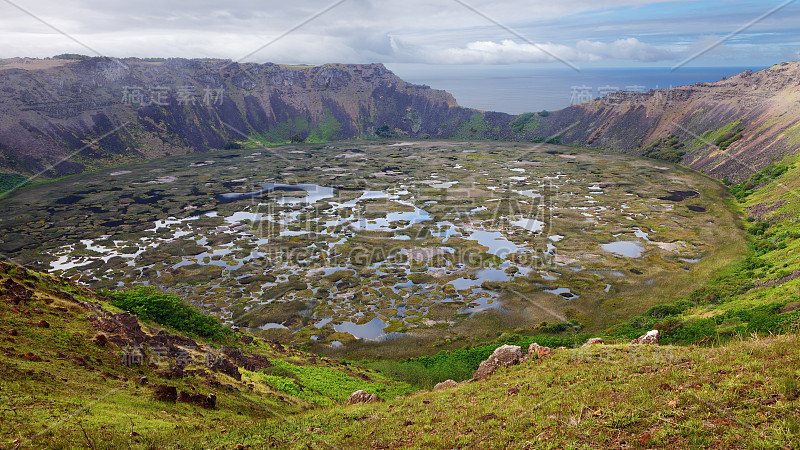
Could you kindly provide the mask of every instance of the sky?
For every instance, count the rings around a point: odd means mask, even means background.
[[[576,71],[584,67],[672,67],[677,65],[716,66],[770,65],[780,61],[800,59],[800,1],[729,0],[693,1],[619,0],[415,0],[393,1],[363,0],[306,0],[287,2],[246,0],[169,2],[162,0],[123,2],[104,0],[0,0],[0,57],[28,56],[47,57],[62,53],[75,53],[121,57],[213,57],[241,61],[304,64],[381,62],[385,63],[439,65],[498,65],[529,64],[566,67]]]

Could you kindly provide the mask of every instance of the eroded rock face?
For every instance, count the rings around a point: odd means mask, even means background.
[[[594,345],[600,345],[604,344],[604,340],[601,338],[591,338],[581,347],[586,347]]]
[[[718,179],[728,176],[733,183],[746,180],[755,172],[795,151],[797,146],[786,134],[800,120],[800,109],[784,99],[795,96],[800,75],[800,62],[791,62],[774,66],[758,72],[744,72],[714,83],[701,83],[645,92],[614,92],[603,98],[571,106],[539,118],[535,133],[541,136],[550,136],[569,125],[574,126],[560,138],[562,143],[613,149],[617,151],[639,153],[655,144],[656,150],[649,156],[670,160],[669,153],[663,154],[658,151],[658,140],[670,135],[682,143],[688,143],[707,130],[718,130],[730,123],[737,123],[743,137],[733,143],[732,150],[739,157],[731,158],[728,151],[721,151],[715,144],[696,149],[688,149],[672,160],[704,172]],[[701,107],[703,111],[702,118],[696,115]],[[762,127],[769,120],[770,127]]]
[[[452,388],[458,386],[458,383],[451,379],[447,380],[439,383],[434,386],[433,391],[437,390],[446,389]]]
[[[366,403],[373,403],[378,402],[382,399],[375,394],[370,394],[363,390],[358,390],[351,394],[345,403],[345,405],[350,405]]]
[[[659,345],[659,338],[660,334],[658,330],[652,330],[630,342],[631,344],[638,345]]]
[[[96,158],[123,155],[133,158],[183,154],[224,147],[232,138],[226,123],[245,133],[269,131],[284,134],[275,138],[288,141],[293,133],[301,140],[334,119],[338,130],[329,138],[347,139],[373,135],[384,137],[452,137],[477,111],[458,106],[454,98],[446,92],[407,83],[380,64],[339,64],[300,68],[269,64],[235,63],[219,60],[190,60],[176,58],[157,62],[132,59],[113,60],[101,57],[83,61],[49,60],[47,64],[37,64],[40,60],[31,60],[24,70],[12,69],[5,63],[0,78],[0,147],[33,173],[50,168],[58,176],[83,171],[85,167],[64,157],[80,147],[85,140],[116,130],[114,134],[97,142]],[[515,137],[508,125],[514,116],[502,113],[486,113],[485,117],[490,126],[481,138],[511,139]],[[194,101],[181,105],[174,98],[180,85],[196,88]],[[166,107],[150,103],[155,93],[151,86],[165,87],[169,96]],[[294,123],[298,117],[309,123],[307,130],[288,131],[286,124]],[[47,161],[63,161],[52,167]],[[132,127],[120,127],[131,122]]]
[[[523,354],[520,346],[510,345],[502,345],[496,349],[491,356],[480,364],[472,379],[475,380],[480,380],[484,379],[501,367],[505,367],[520,363],[523,359]]]

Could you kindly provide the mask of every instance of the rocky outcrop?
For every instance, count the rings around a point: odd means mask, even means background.
[[[370,394],[363,390],[357,390],[351,394],[347,400],[346,399],[345,405],[351,405],[367,403],[373,403],[381,401],[380,397],[375,394]]]
[[[162,385],[154,385],[153,399],[166,402],[175,403],[178,395],[177,390],[174,386]]]
[[[253,136],[275,143],[313,139],[317,141],[367,137],[390,138],[419,137],[447,138],[458,135],[471,138],[514,138],[508,125],[514,116],[501,113],[484,113],[458,106],[454,98],[446,92],[404,82],[381,64],[329,64],[316,67],[242,63],[220,60],[165,59],[161,60],[90,58],[84,60],[30,59],[23,65],[11,60],[0,60],[0,167],[8,171],[56,176],[78,172],[116,160],[131,160],[233,147]],[[486,125],[477,128],[465,124],[475,119]]]
[[[533,358],[534,354],[538,358],[542,358],[550,355],[554,352],[550,347],[541,346],[537,343],[532,343],[529,347],[528,352],[525,357],[526,360]]]
[[[512,345],[503,345],[495,349],[490,357],[481,363],[472,378],[473,381],[481,380],[486,378],[500,368],[509,366],[520,363],[523,359],[523,354],[520,346]]]
[[[595,345],[600,345],[604,344],[604,340],[602,338],[596,337],[594,338],[590,338],[586,343],[581,346],[583,347],[587,347]]]
[[[439,390],[452,388],[458,386],[457,382],[451,379],[447,380],[436,384],[433,389],[434,391]]]
[[[651,330],[645,334],[631,341],[631,344],[635,345],[639,344],[644,345],[659,345],[659,338],[660,334],[658,330]]]
[[[215,359],[209,366],[211,370],[228,375],[238,381],[241,381],[242,376],[240,372],[238,367],[228,359],[223,357]]]

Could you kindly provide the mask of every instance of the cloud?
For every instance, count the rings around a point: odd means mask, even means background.
[[[553,62],[552,54],[574,62],[608,61],[651,62],[677,59],[673,54],[687,55],[687,46],[708,34],[724,35],[762,13],[766,6],[759,0],[740,0],[735,8],[728,8],[724,0],[693,1],[639,0],[572,0],[566,3],[543,0],[466,0],[472,7],[537,43],[540,48],[523,43],[506,29],[454,1],[407,0],[401,3],[375,0],[348,0],[249,57],[246,61],[291,63],[358,62],[386,62],[507,64],[517,62]],[[45,0],[14,1],[33,14],[103,54],[113,56],[196,57],[241,58],[332,4],[335,0],[307,0],[287,3],[274,0],[196,0],[190,3],[141,0],[134,2],[110,2],[106,0],[72,0],[68,2]],[[93,53],[7,3],[0,0],[0,56],[49,56],[63,52]],[[765,58],[780,54],[796,37],[797,8],[789,7],[752,28],[753,33],[741,35],[727,43],[736,52],[750,44],[764,46]],[[725,59],[720,48],[707,56]]]
[[[563,60],[571,62],[626,61],[653,62],[674,59],[675,55],[670,51],[642,42],[635,38],[618,39],[610,43],[595,41],[581,40],[573,46],[550,43],[535,44],[519,43],[509,40],[503,40],[499,42],[487,41],[472,42],[461,48],[450,48],[439,51],[430,51],[426,62],[442,64],[503,64],[526,63],[545,63]]]

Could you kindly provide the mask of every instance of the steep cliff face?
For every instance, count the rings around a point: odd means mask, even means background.
[[[319,141],[372,137],[427,137],[448,138],[464,131],[464,125],[477,116],[485,126],[473,131],[474,137],[511,139],[513,135],[506,126],[513,117],[502,113],[485,114],[458,106],[454,98],[446,92],[406,83],[380,64],[355,65],[287,66],[272,64],[241,64],[218,60],[158,60],[92,58],[81,60],[59,59],[12,59],[0,61],[0,166],[22,174],[43,171],[49,177],[131,160],[221,148],[243,142],[280,143],[295,140]]]
[[[619,92],[604,98],[569,107],[540,118],[535,133],[541,137],[558,135],[561,143],[590,146],[638,154],[678,162],[718,178],[728,177],[732,180],[741,181],[760,169],[798,150],[800,143],[800,61],[778,65],[755,73],[747,71],[721,81],[640,93]]]

